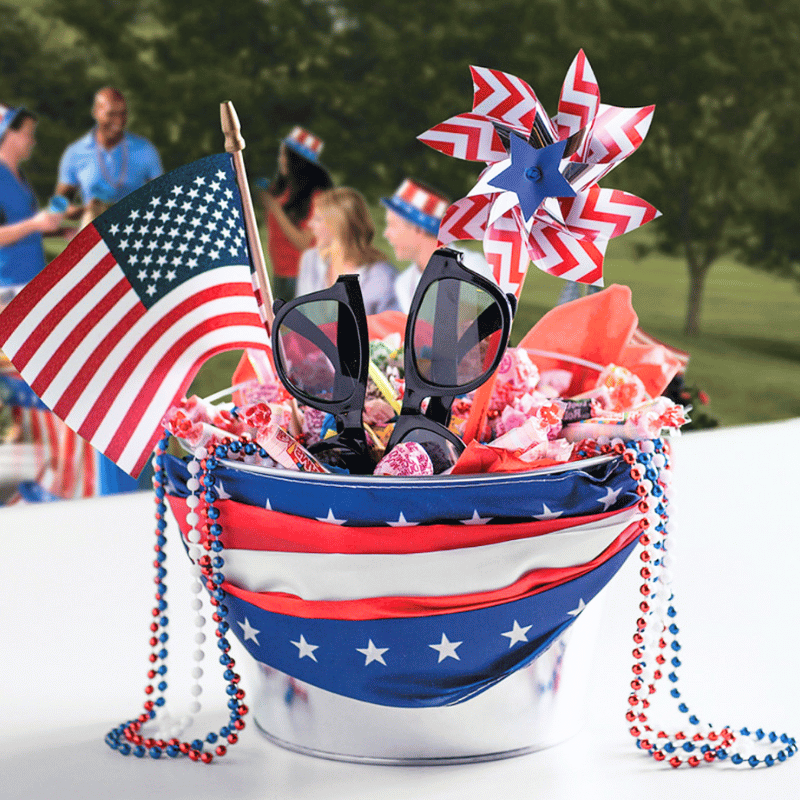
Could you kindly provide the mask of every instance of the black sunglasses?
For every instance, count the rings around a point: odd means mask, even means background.
[[[277,299],[273,306],[275,317],[272,330],[273,357],[279,377],[286,388],[299,402],[333,415],[337,422],[337,434],[311,446],[310,451],[326,463],[345,468],[355,474],[371,473],[375,466],[369,455],[362,420],[366,389],[369,358],[369,345],[365,309],[357,275],[342,275],[331,288],[301,296],[289,302]]]
[[[435,474],[451,467],[464,449],[463,441],[447,427],[453,398],[475,389],[487,380],[500,363],[508,342],[516,301],[515,295],[507,295],[493,282],[465,267],[460,252],[447,248],[440,248],[432,255],[416,289],[408,317],[405,336],[405,391],[401,412],[388,443],[386,452],[403,441],[416,441],[425,448],[432,460]],[[429,398],[425,413],[421,411],[424,398]]]

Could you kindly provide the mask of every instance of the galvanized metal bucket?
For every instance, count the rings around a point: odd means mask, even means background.
[[[555,745],[577,733],[585,721],[585,700],[601,615],[602,593],[589,603],[583,613],[545,652],[483,693],[456,705],[433,708],[398,708],[370,704],[328,692],[258,663],[257,686],[251,707],[257,727],[272,742],[289,750],[327,759],[369,764],[423,766],[489,761],[521,755]]]

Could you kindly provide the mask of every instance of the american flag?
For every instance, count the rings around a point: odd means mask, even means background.
[[[620,457],[537,475],[478,475],[426,480],[315,476],[298,492],[279,470],[216,469],[213,484],[221,529],[226,618],[237,637],[257,661],[305,683],[369,703],[410,708],[443,706],[465,701],[534,660],[570,626],[631,553],[641,533],[641,513],[630,469]],[[184,536],[188,536],[187,464],[169,456],[165,465],[168,500]]]
[[[212,155],[168,173],[126,197],[80,232],[60,256],[24,288],[0,316],[0,346],[39,397],[67,425],[135,478],[141,472],[160,433],[161,420],[175,398],[182,396],[201,364],[214,354],[227,350],[270,346],[256,303],[241,202],[230,154]]]

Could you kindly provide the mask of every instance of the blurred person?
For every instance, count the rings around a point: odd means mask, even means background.
[[[274,296],[288,301],[295,297],[301,253],[314,245],[314,235],[309,226],[313,200],[318,193],[332,187],[333,183],[327,171],[319,162],[319,156],[323,146],[322,140],[297,125],[281,143],[279,150],[276,175],[272,182],[263,187],[260,195],[265,207],[265,219],[267,226],[268,252],[272,267]]]
[[[384,236],[394,250],[396,258],[400,261],[411,261],[410,265],[395,279],[395,290],[400,310],[407,314],[421,276],[431,256],[438,246],[438,233],[441,221],[450,203],[447,197],[417,180],[405,179],[398,188],[392,197],[381,197],[381,203],[385,207],[386,225]],[[478,253],[447,245],[462,253],[464,264],[470,269],[492,279],[491,270],[483,257]]]
[[[106,86],[95,94],[92,111],[96,127],[67,147],[61,158],[55,194],[64,196],[74,203],[79,193],[82,205],[74,205],[67,211],[70,218],[80,217],[82,227],[119,200],[163,173],[160,157],[155,147],[146,139],[126,130],[128,109],[124,95],[114,87]]]
[[[0,310],[8,303],[18,291],[45,267],[43,235],[59,233],[64,214],[39,209],[36,197],[21,169],[21,164],[31,156],[36,143],[37,117],[26,109],[0,106]]]
[[[36,143],[37,116],[26,109],[0,105],[0,312],[22,288],[45,267],[43,235],[59,233],[63,214],[38,209],[37,199],[20,166],[31,156]],[[17,414],[13,410],[2,440],[7,443],[20,441],[24,434]],[[15,370],[0,352],[0,374],[15,374]]]
[[[347,187],[339,187],[318,194],[314,201],[310,228],[316,240],[316,246],[301,255],[297,289],[298,296],[329,287],[343,274],[352,273],[358,274],[366,312],[370,315],[399,308],[395,292],[396,270],[373,244],[375,228],[364,198],[357,190]]]

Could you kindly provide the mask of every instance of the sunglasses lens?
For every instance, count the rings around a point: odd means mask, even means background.
[[[286,385],[290,390],[321,401],[340,402],[347,399],[353,392],[358,380],[358,354],[352,345],[356,329],[356,321],[351,311],[343,304],[334,300],[321,300],[301,304],[290,310],[283,319],[278,330],[278,357]],[[349,352],[340,352],[341,345]]]
[[[471,283],[451,278],[443,278],[431,284],[423,295],[413,332],[413,356],[419,375],[428,383],[444,388],[456,389],[477,379],[489,371],[502,345],[502,315],[494,296]]]

